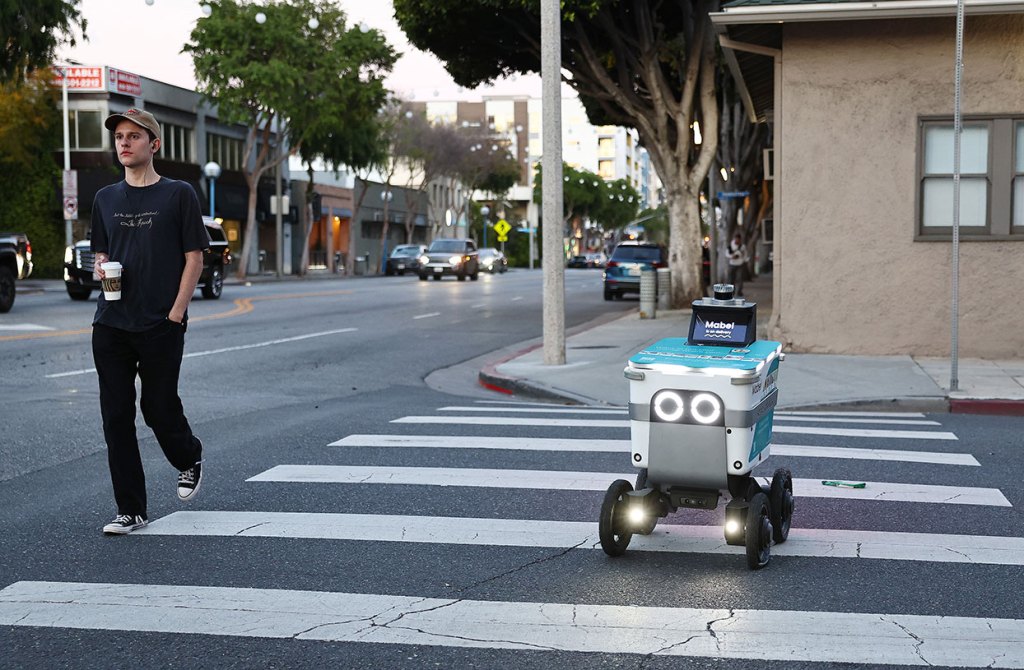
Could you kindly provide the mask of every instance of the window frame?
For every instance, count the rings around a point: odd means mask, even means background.
[[[964,115],[962,125],[986,125],[988,129],[986,188],[986,213],[984,226],[959,226],[959,237],[960,241],[991,241],[1024,240],[1024,226],[1014,227],[1012,222],[1013,192],[1013,180],[1017,175],[1015,161],[1016,125],[1024,122],[1024,114],[980,114]],[[954,119],[949,115],[918,116],[915,164],[914,242],[948,242],[952,240],[952,226],[937,227],[924,225],[924,185],[926,180],[925,161],[926,132],[929,127],[953,125]]]

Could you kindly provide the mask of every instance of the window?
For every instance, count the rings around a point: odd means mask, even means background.
[[[162,123],[163,140],[161,146],[160,154],[164,159],[182,162],[194,162],[193,139],[193,133],[192,129],[169,123]]]
[[[1017,121],[1015,127],[1014,156],[1013,203],[1012,233],[1024,234],[1024,121]]]
[[[614,162],[611,160],[598,160],[598,175],[604,179],[610,179],[614,178]]]
[[[602,157],[609,157],[615,155],[614,138],[608,137],[601,137],[598,141],[598,154]]]
[[[207,159],[218,163],[222,169],[241,171],[243,166],[243,156],[244,144],[242,140],[212,133],[207,133]]]
[[[69,124],[69,145],[71,149],[93,150],[103,148],[103,127],[100,111],[76,110],[71,108],[68,112]]]
[[[1024,120],[993,118],[971,118],[964,121],[961,134],[959,225],[964,239],[990,239],[1024,235]],[[952,235],[954,184],[954,127],[950,119],[922,121],[920,140],[918,210],[919,214],[917,239],[948,239]]]

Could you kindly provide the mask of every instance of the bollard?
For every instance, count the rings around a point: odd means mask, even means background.
[[[671,270],[666,267],[664,268],[657,268],[656,272],[657,282],[657,309],[666,310],[670,307]]]
[[[656,318],[656,308],[657,276],[652,267],[644,267],[641,272],[640,283],[640,319],[652,319]]]

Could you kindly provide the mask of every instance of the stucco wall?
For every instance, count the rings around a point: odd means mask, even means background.
[[[793,350],[838,353],[949,355],[951,326],[951,242],[914,242],[918,117],[953,113],[955,22],[951,19],[803,24],[785,26],[777,132],[782,193],[775,223],[780,232],[775,302],[778,328],[774,334]],[[1024,353],[1024,241],[960,243],[960,355],[974,357],[1016,357]],[[1024,17],[967,17],[962,113],[1024,114]]]

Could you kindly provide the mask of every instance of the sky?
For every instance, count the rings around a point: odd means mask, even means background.
[[[156,80],[190,89],[196,88],[191,58],[180,53],[198,19],[202,17],[200,0],[153,0],[151,5],[145,0],[80,0],[80,9],[87,22],[88,41],[80,40],[77,46],[58,49],[59,60],[71,59],[86,65],[106,65]],[[520,76],[471,91],[458,87],[433,55],[417,50],[410,45],[394,19],[391,0],[337,0],[353,25],[363,22],[383,33],[390,44],[402,54],[386,84],[402,99],[413,100],[479,99],[483,95],[522,95],[541,96],[541,79],[536,75]],[[146,48],[137,48],[140,41]]]

